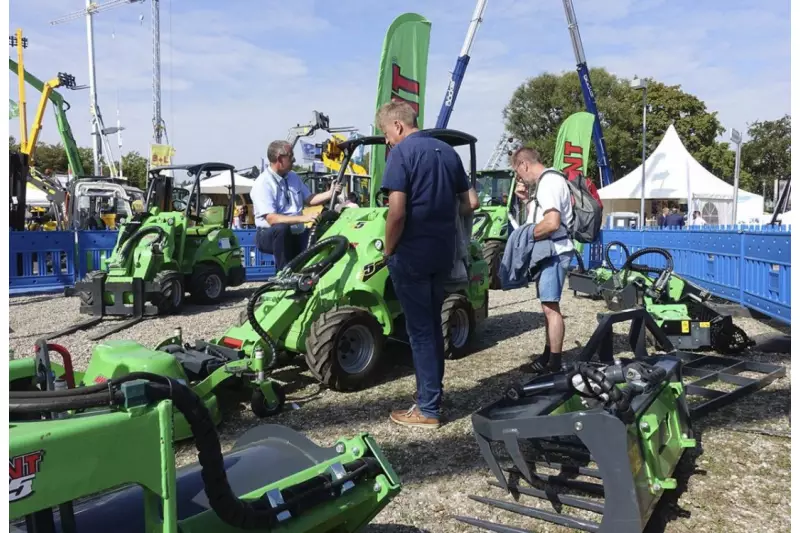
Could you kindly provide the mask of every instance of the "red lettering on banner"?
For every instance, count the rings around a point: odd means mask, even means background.
[[[567,165],[562,171],[566,174],[572,171],[579,171],[583,163],[582,154],[583,151],[581,146],[572,145],[569,141],[565,142],[563,162]]]
[[[400,67],[398,64],[392,64],[392,80],[391,91],[392,93],[391,100],[396,101],[403,101],[411,105],[415,112],[419,114],[419,104],[402,97],[398,92],[401,90],[414,95],[419,96],[420,88],[419,82],[411,79],[402,75]]]

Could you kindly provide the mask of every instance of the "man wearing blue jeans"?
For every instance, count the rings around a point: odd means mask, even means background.
[[[417,383],[416,403],[409,409],[393,411],[389,418],[400,425],[437,429],[442,424],[439,416],[443,389],[444,365],[444,342],[441,321],[441,311],[445,295],[444,285],[454,265],[457,212],[466,215],[473,211],[469,182],[459,155],[451,146],[418,130],[416,113],[406,102],[390,102],[381,107],[377,114],[376,123],[383,133],[390,149],[381,185],[388,192],[388,207],[384,252],[395,292],[403,309],[412,351]]]
[[[537,291],[545,318],[546,330],[546,340],[543,354],[533,362],[532,369],[534,373],[559,370],[562,363],[562,353],[565,330],[563,318],[559,303],[567,274],[567,270],[574,253],[574,246],[567,229],[573,218],[572,199],[566,177],[552,169],[545,168],[540,159],[538,152],[532,148],[522,147],[513,154],[511,162],[519,184],[517,190],[518,196],[527,198],[527,187],[535,187],[535,193],[528,207],[528,223],[534,223],[534,240],[552,239],[555,255],[543,261],[540,267],[540,275],[537,285]]]

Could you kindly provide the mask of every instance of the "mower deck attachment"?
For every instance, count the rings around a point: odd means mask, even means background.
[[[158,314],[158,309],[146,302],[146,294],[158,290],[154,283],[145,281],[140,278],[133,278],[130,283],[114,282],[107,283],[104,276],[97,276],[89,281],[78,282],[75,286],[75,292],[82,291],[87,291],[94,295],[91,305],[81,304],[79,313],[93,315],[90,319],[72,325],[50,336],[53,339],[95,326],[106,316],[122,316],[131,318],[90,336],[90,340],[97,340],[130,327],[140,322],[147,316],[153,316]],[[103,296],[107,291],[113,294],[113,304],[105,303]],[[125,293],[132,293],[132,304],[126,304],[123,299]]]
[[[472,415],[473,430],[481,453],[495,477],[488,485],[509,492],[514,500],[470,495],[474,501],[521,516],[535,518],[581,531],[605,533],[642,533],[663,492],[678,487],[672,475],[686,448],[696,447],[690,421],[767,385],[785,373],[784,367],[677,351],[646,310],[639,308],[600,316],[600,323],[575,363],[510,388],[503,398]],[[613,324],[630,321],[629,343],[634,359],[613,359]],[[455,519],[481,529],[501,533],[527,533],[532,529],[474,518],[459,516]],[[670,353],[649,356],[645,339],[649,332]],[[707,388],[716,380],[736,387],[731,391],[724,392]],[[763,376],[755,380],[739,375],[744,372],[759,373]],[[700,378],[692,384],[683,385],[684,375]],[[693,396],[702,399],[690,409],[687,399]],[[550,503],[549,507],[533,504],[537,500]]]

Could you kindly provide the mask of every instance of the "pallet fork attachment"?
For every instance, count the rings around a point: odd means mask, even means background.
[[[90,328],[98,324],[107,316],[122,316],[131,318],[90,336],[90,340],[98,340],[128,328],[140,322],[147,316],[155,316],[158,312],[156,307],[146,302],[146,294],[153,292],[157,289],[152,282],[146,282],[140,278],[133,278],[130,283],[114,282],[106,283],[106,275],[94,277],[90,280],[76,283],[74,291],[89,290],[94,296],[91,305],[81,303],[80,310],[81,314],[88,314],[93,317],[72,325],[50,336],[52,339]],[[113,294],[113,304],[107,304],[103,297],[107,290]],[[123,299],[125,293],[132,293],[132,304],[126,304]]]

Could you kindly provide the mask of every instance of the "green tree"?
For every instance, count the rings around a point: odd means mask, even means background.
[[[144,190],[146,186],[147,166],[148,160],[137,151],[132,151],[122,156],[122,173],[129,181],[131,185]]]
[[[748,132],[750,140],[742,144],[742,166],[752,177],[751,181],[755,192],[773,200],[773,180],[789,178],[791,171],[791,115],[786,115],[776,120],[757,121],[749,125]]]
[[[734,154],[725,143],[718,143],[715,138],[725,131],[714,112],[710,112],[702,100],[682,90],[679,85],[667,85],[652,79],[647,79],[647,154],[654,151],[670,124],[674,125],[686,148],[705,168],[726,181],[732,182],[734,162]],[[511,134],[526,144],[536,147],[548,164],[553,156],[558,129],[569,115],[585,109],[577,71],[558,75],[546,73],[529,79],[516,89],[504,111],[506,127]],[[615,179],[626,174],[641,164],[642,92],[631,88],[627,79],[619,78],[598,67],[590,72],[610,163]],[[598,176],[595,159],[591,158],[588,171],[590,176]]]

